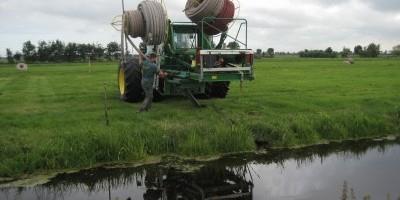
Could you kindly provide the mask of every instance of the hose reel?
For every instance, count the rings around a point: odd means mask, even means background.
[[[207,17],[210,18],[217,18],[210,22],[204,23],[204,32],[208,35],[216,35],[220,33],[228,30],[228,24],[232,22],[232,18],[234,17],[235,13],[235,7],[234,3],[230,0],[188,0],[186,4],[185,13],[188,18],[194,23],[201,24],[203,19]]]
[[[129,35],[134,38],[141,37],[144,42],[148,45],[159,45],[165,41],[167,30],[167,17],[166,13],[162,4],[154,1],[142,1],[139,5],[137,10],[133,10],[127,11],[123,14],[123,22],[125,34]]]
[[[202,18],[208,17],[212,17],[212,16],[216,17],[222,9],[224,2],[224,0],[188,0],[185,7],[185,14],[192,22],[197,23],[204,19]]]
[[[125,11],[123,15],[123,19],[124,33],[134,38],[141,38],[148,45],[159,45],[165,41],[168,30],[168,26],[167,24],[168,18],[165,10],[162,4],[156,1],[147,0],[141,2],[138,6],[137,10],[133,10]],[[207,17],[216,19],[204,23],[204,32],[208,35],[215,35],[228,30],[228,24],[232,22],[231,18],[233,18],[235,14],[235,6],[232,0],[187,0],[185,8],[185,14],[191,21],[198,24],[202,23],[202,20]]]

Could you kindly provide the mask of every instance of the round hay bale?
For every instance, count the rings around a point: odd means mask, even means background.
[[[19,63],[16,65],[16,69],[22,71],[27,71],[28,69],[28,65],[24,63]]]

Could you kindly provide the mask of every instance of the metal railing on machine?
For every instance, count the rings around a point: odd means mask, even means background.
[[[248,24],[246,19],[236,18],[219,18],[205,17],[201,22],[201,27],[203,34],[206,28],[208,28],[216,31],[220,31],[221,33],[219,37],[223,38],[225,38],[220,41],[224,41],[227,37],[232,39],[233,41],[243,45],[247,50],[248,46],[247,44],[248,42],[248,29],[247,24]],[[241,22],[239,27],[234,36],[228,33],[230,29],[226,30],[222,30],[218,27],[214,26],[210,21],[214,21],[215,20],[233,20],[231,21],[235,23],[237,22]],[[244,27],[244,33],[245,33],[244,37],[244,41],[238,39],[239,36],[242,30],[243,25]],[[204,46],[204,43],[202,43],[202,46]],[[219,46],[220,44],[216,45]]]

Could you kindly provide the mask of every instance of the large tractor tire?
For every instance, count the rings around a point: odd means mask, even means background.
[[[136,59],[126,63],[120,65],[118,73],[118,82],[120,94],[122,100],[127,102],[134,103],[140,102],[144,100],[145,95],[141,85],[142,75],[141,68],[138,60]],[[162,94],[158,91],[154,89],[154,93],[153,100],[155,102],[159,102],[163,100]],[[161,88],[163,88],[163,81],[164,80],[160,79],[159,86]]]
[[[140,66],[138,60],[134,60],[127,63],[124,63],[120,65],[118,75],[118,82],[121,99],[124,101],[133,103],[142,101],[144,98],[144,93],[141,84],[142,75]]]
[[[226,97],[228,94],[229,90],[230,82],[216,82],[214,83],[209,83],[206,88],[206,95],[210,97],[211,98],[226,98]]]

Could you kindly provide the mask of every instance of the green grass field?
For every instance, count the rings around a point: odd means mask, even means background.
[[[273,147],[289,147],[314,144],[331,140],[351,139],[400,134],[400,59],[368,59],[356,60],[356,65],[346,65],[339,59],[276,59],[258,60],[256,66],[256,81],[245,83],[241,92],[237,82],[232,85],[229,97],[224,100],[211,100],[201,101],[208,107],[201,109],[194,108],[187,99],[179,98],[169,98],[162,102],[155,104],[151,112],[142,114],[136,113],[140,104],[128,104],[120,101],[117,93],[116,78],[117,64],[94,64],[91,74],[86,64],[61,64],[31,65],[28,72],[16,71],[14,66],[0,65],[0,177],[11,177],[43,171],[85,167],[107,162],[132,162],[154,156],[173,154],[184,156],[205,156],[256,149],[256,141],[266,143]],[[104,115],[104,83],[107,87],[110,126],[106,126]]]

